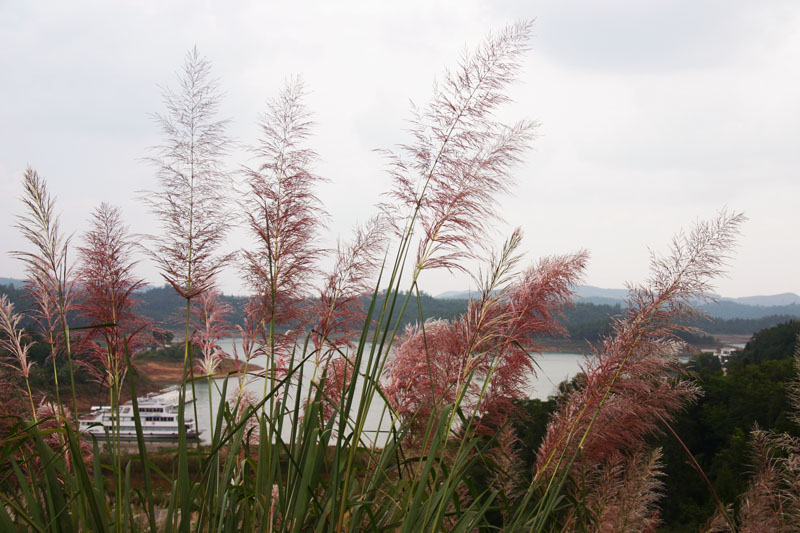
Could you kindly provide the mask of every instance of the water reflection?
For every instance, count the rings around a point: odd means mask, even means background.
[[[531,398],[545,399],[556,392],[559,384],[566,379],[570,379],[579,372],[583,356],[579,354],[567,353],[545,352],[535,357],[537,368],[535,374],[530,376],[527,392]],[[186,407],[186,417],[193,417],[196,409],[199,428],[203,431],[200,436],[201,445],[210,443],[212,422],[215,418],[223,386],[227,380],[226,398],[231,404],[235,403],[239,388],[240,378],[235,376],[213,380],[209,399],[209,386],[207,381],[201,379],[195,383],[196,405]],[[384,434],[390,429],[388,413],[383,412],[385,405],[380,395],[375,395],[367,415],[365,430],[366,439],[380,443]],[[245,380],[245,390],[257,401],[264,397],[264,378],[248,376]],[[313,363],[308,361],[303,368],[303,394],[307,391],[313,371]],[[227,353],[233,353],[234,339],[226,339],[221,345]],[[262,356],[252,361],[262,367],[266,366],[266,358]],[[284,427],[283,439],[289,439],[289,427]],[[289,397],[285,405],[294,405],[295,398]],[[356,391],[361,391],[359,382]],[[359,400],[358,395],[355,399],[356,405]],[[237,353],[243,352],[237,347]]]

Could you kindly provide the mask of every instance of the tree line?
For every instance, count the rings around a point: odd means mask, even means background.
[[[613,305],[578,302],[571,306],[566,306],[558,320],[567,330],[568,338],[596,342],[610,333],[612,320],[623,313],[624,308],[618,304]],[[771,315],[758,318],[739,318],[697,317],[686,323],[707,335],[683,334],[685,340],[692,344],[713,342],[712,336],[716,334],[750,335],[756,332],[795,319],[795,315]],[[171,287],[165,285],[160,287],[150,287],[136,294],[134,298],[139,301],[138,311],[167,331],[179,329],[184,301]],[[406,307],[399,321],[402,327],[414,324],[426,319],[451,319],[465,312],[468,303],[467,299],[440,299],[420,291],[419,305]],[[233,326],[243,326],[249,298],[244,296],[223,295],[219,298],[232,308],[226,320]],[[6,294],[18,309],[25,309],[30,303],[23,288],[0,284],[0,294]],[[363,305],[367,303],[370,297],[365,295],[361,297]],[[382,304],[386,293],[380,293],[378,301]],[[32,326],[29,320],[22,326]],[[420,316],[419,307],[423,310]]]

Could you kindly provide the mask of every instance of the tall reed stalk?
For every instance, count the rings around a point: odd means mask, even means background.
[[[223,166],[229,143],[226,133],[227,121],[216,118],[221,99],[217,83],[210,78],[210,65],[195,48],[186,55],[183,67],[178,76],[178,90],[165,89],[163,94],[167,113],[154,116],[164,135],[164,144],[155,148],[149,160],[155,167],[161,190],[147,195],[144,200],[163,225],[163,232],[153,238],[154,246],[150,252],[160,268],[163,277],[185,301],[183,375],[179,396],[179,447],[186,450],[186,435],[184,412],[187,385],[191,386],[193,400],[195,388],[193,354],[190,329],[192,301],[213,286],[215,276],[232,256],[218,253],[229,226],[228,200],[225,194],[229,180]],[[184,450],[178,457],[180,483],[188,483],[189,476],[187,455]],[[182,532],[189,529],[189,520],[186,515],[179,516],[172,514],[172,518],[179,521]],[[189,493],[181,492],[181,505],[189,508]],[[195,430],[200,430],[195,402],[193,403]]]
[[[39,323],[47,329],[43,332],[50,345],[57,395],[58,385],[56,359],[61,349],[67,360],[73,412],[77,412],[72,350],[67,315],[72,306],[72,289],[71,270],[68,260],[69,238],[62,234],[59,227],[59,218],[55,211],[55,200],[51,197],[43,180],[34,169],[27,167],[23,178],[24,194],[22,198],[26,213],[19,216],[17,226],[25,239],[33,246],[33,251],[21,251],[13,252],[25,265],[28,282],[27,286],[32,298],[38,305]],[[64,410],[59,396],[58,404],[63,416]]]
[[[85,356],[85,367],[101,385],[108,384],[110,405],[113,417],[110,439],[114,448],[116,480],[115,494],[120,495],[123,489],[123,471],[121,460],[121,404],[123,387],[128,370],[125,360],[125,349],[132,355],[153,341],[151,330],[154,326],[151,322],[135,312],[138,302],[134,294],[144,286],[144,281],[136,277],[133,272],[137,262],[133,260],[134,245],[127,228],[123,223],[120,209],[104,202],[92,214],[88,231],[84,234],[83,245],[78,248],[79,262],[77,277],[80,287],[80,303],[76,306],[79,316],[91,327],[84,333],[81,343]],[[118,515],[116,523],[120,523],[122,515]]]

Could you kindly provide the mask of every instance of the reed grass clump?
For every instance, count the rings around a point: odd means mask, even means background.
[[[36,409],[33,393],[26,394],[32,410],[9,429],[0,446],[0,529],[4,531],[506,531],[651,529],[657,522],[659,451],[648,449],[645,437],[697,395],[691,381],[676,377],[673,355],[679,320],[692,313],[691,302],[708,293],[710,279],[720,274],[743,217],[725,212],[676,239],[668,256],[653,258],[651,280],[631,289],[628,311],[585,369],[586,378],[565,395],[550,423],[533,472],[519,472],[512,427],[513,401],[524,397],[525,377],[535,370],[536,335],[562,332],[557,319],[589,261],[586,251],[549,258],[524,268],[518,250],[523,234],[517,229],[499,250],[490,250],[487,229],[497,218],[499,195],[513,187],[512,169],[532,140],[533,121],[503,124],[495,118],[526,52],[530,23],[516,23],[491,36],[437,83],[432,100],[413,116],[410,143],[387,155],[393,184],[379,213],[333,250],[319,245],[320,224],[327,216],[313,188],[321,181],[312,168],[318,155],[306,146],[313,124],[303,104],[302,84],[292,80],[260,120],[262,139],[252,149],[258,165],[243,170],[244,192],[238,204],[218,196],[232,176],[224,168],[226,122],[216,117],[220,94],[209,78],[210,64],[192,50],[179,76],[179,90],[165,92],[166,114],[156,116],[166,140],[152,155],[162,189],[148,203],[165,228],[149,249],[165,279],[186,301],[184,370],[180,390],[180,437],[174,452],[154,454],[146,445],[137,405],[134,365],[140,322],[129,297],[141,282],[131,277],[127,243],[117,210],[102,207],[84,254],[84,273],[94,275],[92,312],[81,314],[94,357],[81,363],[102,362],[111,381],[110,402],[118,407],[122,380],[129,386],[135,414],[136,453],[80,435],[60,393],[49,413]],[[24,231],[36,250],[19,254],[28,266],[43,339],[53,347],[52,356],[72,358],[68,313],[72,284],[67,263],[68,240],[60,236],[44,183],[31,169],[26,174]],[[407,305],[419,306],[418,280],[430,269],[467,270],[466,259],[485,264],[476,281],[481,290],[463,315],[451,321],[424,321],[402,332],[399,318]],[[243,368],[236,391],[227,390],[236,380],[212,381],[221,355],[216,342],[228,331],[215,285],[220,270],[238,265],[254,293],[240,331]],[[183,415],[187,389],[220,387],[207,446],[189,446]],[[16,358],[14,370],[26,377],[25,347],[11,308],[0,300],[7,345]],[[254,245],[236,257],[219,252],[234,211],[249,230]],[[126,253],[118,264],[102,254],[110,242]],[[333,271],[322,273],[317,259],[327,252],[335,257]],[[117,284],[103,284],[105,269],[117,265]],[[264,380],[260,396],[244,389],[252,379]],[[378,426],[367,422],[372,405],[382,407]],[[191,343],[200,345],[203,358],[195,367]],[[112,314],[102,314],[100,302],[117,286],[108,300]],[[261,372],[247,368],[256,358],[266,362]]]

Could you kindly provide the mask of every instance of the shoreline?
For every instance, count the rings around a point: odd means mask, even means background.
[[[183,362],[178,360],[160,357],[154,357],[135,361],[134,366],[136,373],[136,382],[137,396],[142,397],[148,394],[160,392],[167,388],[180,384],[183,376]],[[76,395],[79,415],[87,413],[92,406],[109,404],[109,395],[107,387],[99,387],[95,384],[90,384],[82,387],[80,392]],[[238,376],[242,374],[244,363],[232,360],[223,360],[214,378]],[[263,370],[262,366],[250,362],[247,368],[248,372],[257,372]],[[123,403],[131,400],[130,391],[126,385],[123,391],[121,400]]]
[[[146,376],[151,383],[161,389],[181,383],[183,376],[183,362],[160,358],[153,358],[137,362],[136,365],[140,374]],[[217,378],[238,376],[242,374],[244,369],[244,363],[237,360],[226,359],[222,361],[218,370],[212,377],[217,380]],[[247,364],[247,372],[264,370],[262,366],[253,363]]]

